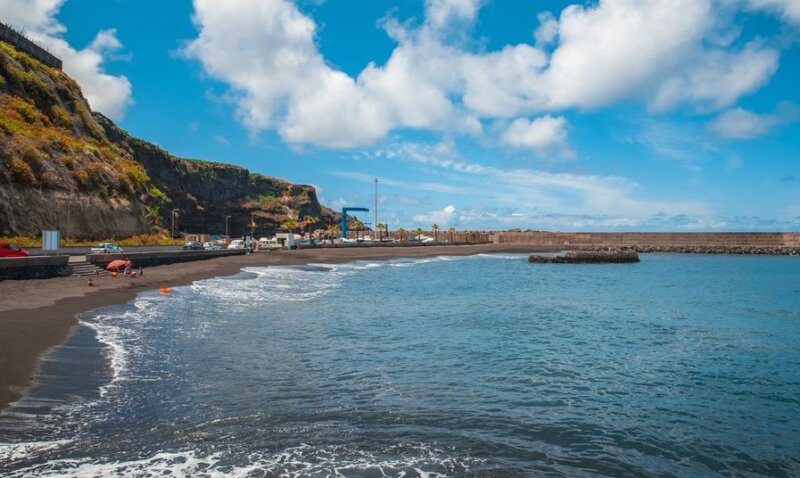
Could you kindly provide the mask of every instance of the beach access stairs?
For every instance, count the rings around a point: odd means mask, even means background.
[[[69,267],[71,277],[94,277],[102,275],[108,275],[107,271],[88,261],[87,262],[86,256],[71,256],[68,263],[68,269]]]

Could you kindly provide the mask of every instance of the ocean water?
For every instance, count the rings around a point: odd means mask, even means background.
[[[234,277],[205,280],[163,295],[148,291],[130,303],[84,314],[73,338],[45,359],[37,389],[0,417],[0,476],[351,476],[356,477],[537,476],[800,476],[800,258],[651,255],[632,265],[529,265],[524,255],[492,255],[248,269]]]

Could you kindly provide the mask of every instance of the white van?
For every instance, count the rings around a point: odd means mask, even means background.
[[[233,240],[228,244],[227,249],[245,249],[245,244],[243,240],[239,239],[234,239],[236,240]]]

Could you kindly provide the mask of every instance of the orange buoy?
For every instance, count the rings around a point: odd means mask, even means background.
[[[163,288],[159,289],[159,292],[163,294],[166,294],[171,292],[171,289],[169,288]]]

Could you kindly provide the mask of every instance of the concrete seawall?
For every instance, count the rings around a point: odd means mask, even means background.
[[[24,257],[16,258],[6,258],[0,259],[0,281],[5,280],[40,279],[69,275],[69,271],[68,264],[69,256],[65,255],[57,256]]]
[[[149,267],[161,265],[212,259],[214,258],[239,255],[243,255],[247,252],[244,250],[229,250],[208,251],[178,251],[156,252],[138,252],[119,254],[96,254],[87,256],[87,261],[102,268],[112,261],[120,259],[130,259],[134,267]]]

